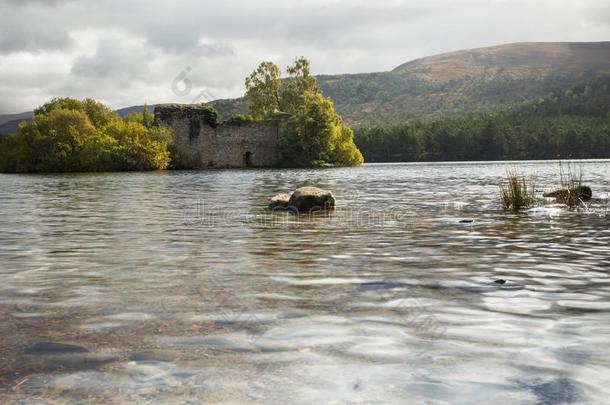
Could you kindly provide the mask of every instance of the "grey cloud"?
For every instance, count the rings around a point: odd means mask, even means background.
[[[139,80],[145,78],[148,74],[148,67],[152,54],[144,47],[140,44],[126,41],[118,35],[113,37],[105,37],[99,40],[94,55],[82,55],[76,59],[72,67],[71,74],[77,76],[88,79],[99,80],[115,80],[123,82],[133,80]]]
[[[44,25],[37,25],[9,22],[5,22],[0,31],[0,53],[28,52],[33,53],[47,51],[51,51],[64,50],[68,49],[73,45],[74,41],[66,29]]]
[[[374,2],[369,0],[257,0],[179,0],[167,1],[145,0],[100,0],[89,2],[65,0],[0,0],[0,15],[8,16],[0,27],[0,53],[4,54],[0,69],[4,83],[0,83],[0,98],[11,99],[12,109],[32,109],[34,100],[63,95],[99,97],[113,105],[121,106],[131,103],[170,101],[189,102],[185,99],[177,100],[171,90],[171,81],[187,66],[191,67],[190,78],[197,88],[212,89],[216,97],[233,97],[243,94],[243,78],[262,60],[273,60],[284,68],[298,54],[309,58],[316,73],[349,73],[388,70],[411,59],[445,51],[520,41],[590,41],[610,39],[610,10],[607,0],[537,0],[387,0]],[[5,66],[31,62],[36,57],[35,67],[18,76]],[[46,84],[35,79],[44,69],[45,63],[53,64],[54,79]],[[19,90],[6,84],[15,82],[24,87]]]
[[[165,29],[153,31],[147,34],[147,44],[151,46],[156,47],[166,52],[173,53],[183,53],[187,52],[195,56],[201,56],[216,57],[230,55],[234,53],[233,47],[226,43],[206,43],[202,41],[198,33],[185,30],[178,30],[174,28],[170,30]]]
[[[605,0],[601,1],[593,7],[587,11],[587,15],[589,20],[601,25],[610,26],[610,4]]]
[[[59,4],[70,2],[66,0],[3,0],[5,4],[22,7],[33,5],[52,6]]]

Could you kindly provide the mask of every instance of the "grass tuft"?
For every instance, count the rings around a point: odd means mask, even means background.
[[[535,188],[533,184],[527,180],[515,170],[509,170],[507,173],[507,177],[500,185],[501,199],[505,210],[512,210],[516,212],[522,209],[532,207],[536,205]]]

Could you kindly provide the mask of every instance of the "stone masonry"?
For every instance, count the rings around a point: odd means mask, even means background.
[[[284,129],[287,121],[285,116],[279,116],[269,120],[250,122],[224,122],[214,128],[204,121],[203,111],[196,105],[174,104],[156,105],[155,112],[155,121],[165,125],[172,130],[174,138],[174,147],[182,165],[199,169],[214,168],[272,167],[278,164],[278,146],[280,134]]]

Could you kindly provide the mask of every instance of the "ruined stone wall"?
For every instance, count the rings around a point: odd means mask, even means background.
[[[205,117],[201,110],[195,105],[186,105],[171,104],[167,105],[158,105],[155,109],[155,121],[168,126],[174,133],[174,146],[181,162],[185,166],[195,168],[229,168],[252,167],[272,167],[278,165],[278,144],[279,136],[286,124],[286,117],[280,117],[263,121],[236,123],[226,122],[214,127],[205,122]]]

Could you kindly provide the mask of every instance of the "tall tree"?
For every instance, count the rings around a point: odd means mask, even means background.
[[[334,108],[332,101],[324,96],[319,88],[315,77],[311,75],[309,61],[303,57],[295,59],[292,65],[287,68],[288,77],[281,85],[280,95],[280,69],[271,62],[263,62],[246,80],[246,94],[251,116],[255,119],[267,119],[278,109],[290,115],[287,127],[280,138],[282,163],[288,166],[305,166],[329,163],[344,165],[357,165],[362,163],[363,159],[353,140],[353,132],[345,126]]]
[[[329,163],[348,166],[362,164],[363,158],[353,141],[353,133],[350,128],[344,125],[340,116],[336,113],[331,99],[324,96],[318,85],[315,77],[311,75],[309,61],[303,57],[295,59],[293,64],[286,69],[290,77],[285,81],[280,100],[280,105],[283,111],[291,115],[288,128],[283,138],[282,153],[284,164],[302,166],[315,165],[323,163]]]
[[[304,96],[307,92],[316,93],[321,93],[315,77],[310,74],[310,62],[304,57],[295,58],[293,65],[287,67],[287,72],[290,76],[286,81],[282,92],[280,104],[282,111],[289,113],[295,113],[306,101]]]
[[[154,117],[152,113],[150,113],[147,103],[145,103],[143,108],[142,117],[142,123],[145,127],[149,129],[153,127],[154,121]]]
[[[249,107],[250,113],[255,119],[264,119],[268,118],[279,109],[280,68],[272,62],[266,61],[261,63],[257,69],[249,76],[245,79],[246,91],[246,95]]]

